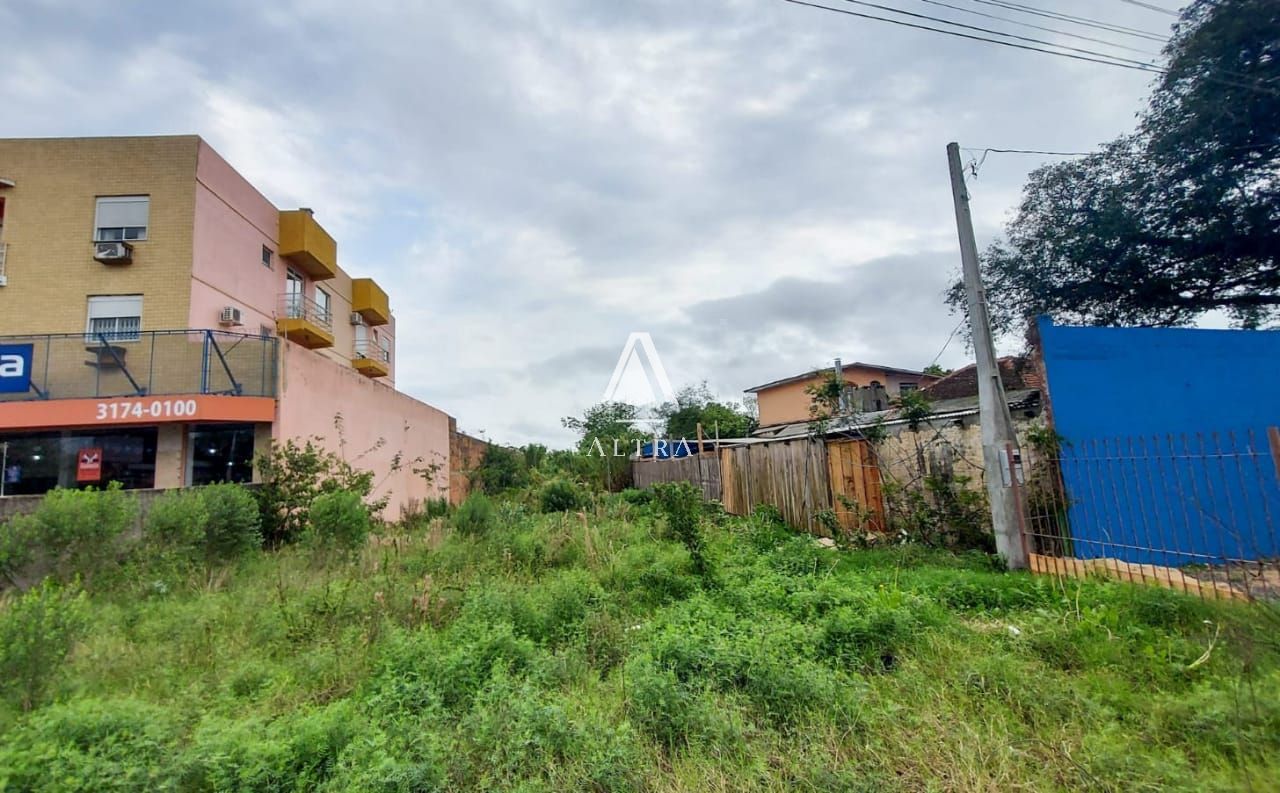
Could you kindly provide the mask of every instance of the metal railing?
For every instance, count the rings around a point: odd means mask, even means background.
[[[376,340],[369,338],[355,340],[353,349],[355,357],[360,358],[365,358],[390,363],[391,357],[390,350],[380,344]]]
[[[279,317],[293,319],[303,319],[316,324],[328,330],[332,330],[332,313],[314,300],[298,293],[285,293],[280,296],[279,305]]]
[[[1270,428],[1074,440],[1064,443],[1060,450],[1033,460],[1022,483],[1017,483],[1023,533],[1034,571],[1060,576],[1102,576],[1159,585],[1213,599],[1280,599],[1280,429]]]
[[[25,392],[0,393],[0,401],[14,401],[182,394],[218,394],[248,396],[276,396],[277,340],[274,336],[250,335],[218,330],[195,329],[142,331],[126,339],[110,334],[77,333],[0,336],[0,345],[30,346],[29,386]]]

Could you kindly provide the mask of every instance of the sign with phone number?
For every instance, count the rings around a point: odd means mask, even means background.
[[[99,402],[96,407],[96,421],[128,419],[160,419],[195,417],[198,410],[198,405],[195,399],[131,399]]]
[[[98,425],[159,424],[197,421],[216,422],[270,423],[275,420],[276,401],[270,397],[215,395],[180,395],[171,397],[119,397],[104,399],[58,399],[0,402],[0,428],[9,430],[91,426]]]

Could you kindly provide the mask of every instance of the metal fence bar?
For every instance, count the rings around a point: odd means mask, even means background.
[[[1122,437],[1073,439],[1055,452],[1037,455],[1017,500],[1034,572],[1063,578],[1097,574],[1128,581],[1153,584],[1203,598],[1251,600],[1280,600],[1280,549],[1275,522],[1280,496],[1280,465],[1273,459],[1278,449],[1261,445],[1262,429],[1226,427],[1189,432]],[[1264,435],[1269,440],[1280,436],[1272,427]]]

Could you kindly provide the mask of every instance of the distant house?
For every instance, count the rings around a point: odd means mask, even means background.
[[[954,371],[922,388],[923,392],[933,401],[955,399],[977,396],[978,392],[976,364],[971,364]],[[1039,389],[1043,386],[1042,377],[1031,358],[1024,356],[1011,356],[998,359],[999,368],[1005,393],[1024,390]]]
[[[805,389],[819,383],[833,371],[833,367],[808,371],[802,374],[784,378],[746,389],[746,393],[754,394],[757,399],[760,427],[810,420],[812,397]],[[903,392],[924,388],[940,378],[923,372],[860,362],[841,365],[844,379],[853,386],[862,389],[872,388],[883,390],[882,404],[868,406],[876,411],[889,408],[888,400],[898,396]]]

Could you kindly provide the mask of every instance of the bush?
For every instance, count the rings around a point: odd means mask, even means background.
[[[38,508],[26,519],[28,536],[35,545],[45,551],[52,559],[59,579],[66,581],[80,574],[87,582],[117,560],[119,537],[133,525],[138,509],[136,500],[124,491],[119,483],[112,483],[104,490],[89,488],[82,490],[56,488],[46,493]]]
[[[260,547],[262,543],[260,515],[256,501],[250,492],[240,485],[232,483],[208,485],[198,491],[208,517],[204,541],[205,558],[209,561],[219,560],[226,561],[235,559]]]
[[[359,494],[351,491],[339,490],[317,496],[310,509],[310,526],[307,537],[309,543],[316,547],[349,551],[355,550],[365,544],[370,528],[370,515]]]
[[[654,486],[655,495],[665,514],[668,526],[672,533],[688,550],[696,571],[700,575],[706,575],[709,569],[704,553],[704,543],[700,524],[703,511],[703,501],[701,492],[689,482],[659,483]]]
[[[459,533],[471,536],[482,536],[486,534],[492,529],[495,522],[495,512],[493,502],[482,493],[477,492],[469,495],[456,510],[453,517],[453,525]]]
[[[365,500],[370,513],[380,513],[389,501],[387,496],[374,500],[368,500],[374,488],[373,472],[358,469],[337,455],[320,447],[316,439],[309,439],[301,446],[291,439],[282,444],[275,443],[270,452],[259,456],[256,462],[264,483],[256,491],[261,512],[261,525],[265,541],[273,547],[298,540],[307,529],[309,514],[316,496],[340,490],[353,491]],[[341,437],[341,420],[335,420],[335,427]],[[398,456],[391,470],[399,470]]]
[[[179,729],[170,713],[160,707],[132,700],[103,701],[90,699],[52,706],[37,712],[22,726],[7,736],[0,754],[0,790],[45,791],[82,791],[89,793],[108,791],[173,790],[175,771],[174,760]]]
[[[144,541],[150,554],[155,555],[174,556],[181,560],[187,559],[203,546],[209,521],[209,513],[200,492],[194,489],[169,490],[156,498],[147,514],[144,524]]]
[[[0,689],[25,710],[29,710],[39,702],[53,677],[88,623],[88,604],[84,593],[73,594],[56,586],[51,580],[46,579],[42,584],[13,599],[6,605],[0,605]]]
[[[563,512],[578,510],[584,506],[586,502],[585,494],[573,483],[565,479],[554,479],[547,483],[542,489],[539,495],[540,510],[544,513]]]

